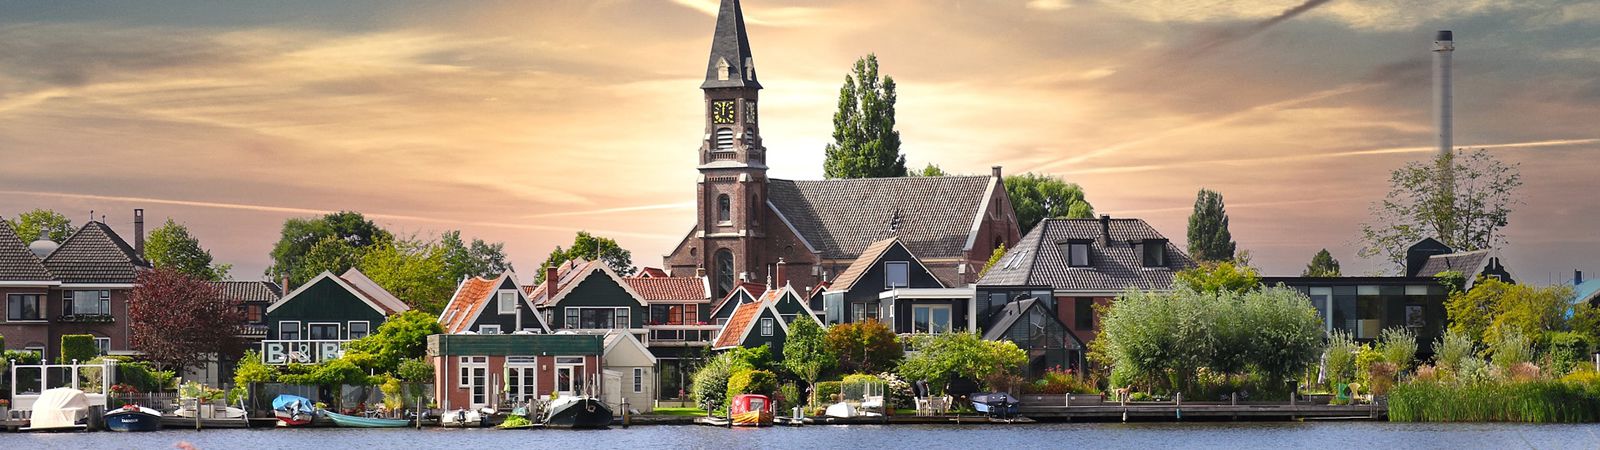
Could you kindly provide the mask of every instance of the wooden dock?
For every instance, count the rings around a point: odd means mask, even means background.
[[[1371,405],[1324,405],[1255,403],[1247,404],[1214,403],[1174,404],[1169,402],[1131,402],[1125,405],[1111,404],[1076,406],[1032,406],[1025,404],[1020,408],[1023,416],[1043,421],[1216,421],[1263,420],[1346,419],[1378,420],[1386,418],[1386,409]]]

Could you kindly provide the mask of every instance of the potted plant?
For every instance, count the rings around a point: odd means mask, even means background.
[[[9,419],[10,415],[9,411],[10,401],[7,399],[0,399],[0,419]]]

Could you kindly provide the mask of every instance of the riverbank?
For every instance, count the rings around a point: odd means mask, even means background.
[[[663,426],[602,430],[554,430],[368,429],[324,428],[287,432],[259,430],[170,430],[147,433],[111,433],[21,434],[0,437],[9,447],[35,449],[72,449],[171,448],[176,442],[188,442],[205,449],[308,448],[368,449],[407,448],[521,448],[535,442],[541,448],[585,449],[589,448],[744,449],[925,448],[1059,448],[1075,446],[1116,449],[1194,448],[1199,449],[1364,448],[1537,448],[1544,449],[1595,448],[1600,425],[1450,424],[1309,421],[1299,422],[1180,423],[1051,423],[964,427],[937,425],[883,426],[879,425],[780,427],[761,429]]]

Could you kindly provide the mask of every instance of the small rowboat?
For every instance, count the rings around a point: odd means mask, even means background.
[[[335,413],[330,411],[324,411],[323,415],[327,417],[340,427],[363,428],[399,428],[411,426],[411,421],[407,419],[393,419],[361,417]]]
[[[129,431],[133,432],[146,431],[159,431],[162,427],[162,416],[159,410],[130,404],[108,412],[104,414],[105,424],[107,428],[113,431]]]

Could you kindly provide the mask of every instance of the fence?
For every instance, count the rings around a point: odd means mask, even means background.
[[[11,408],[20,411],[31,411],[34,403],[45,390],[65,387],[84,391],[91,405],[106,406],[108,389],[114,381],[116,361],[108,359],[99,364],[48,364],[26,365],[10,364],[10,385]]]

